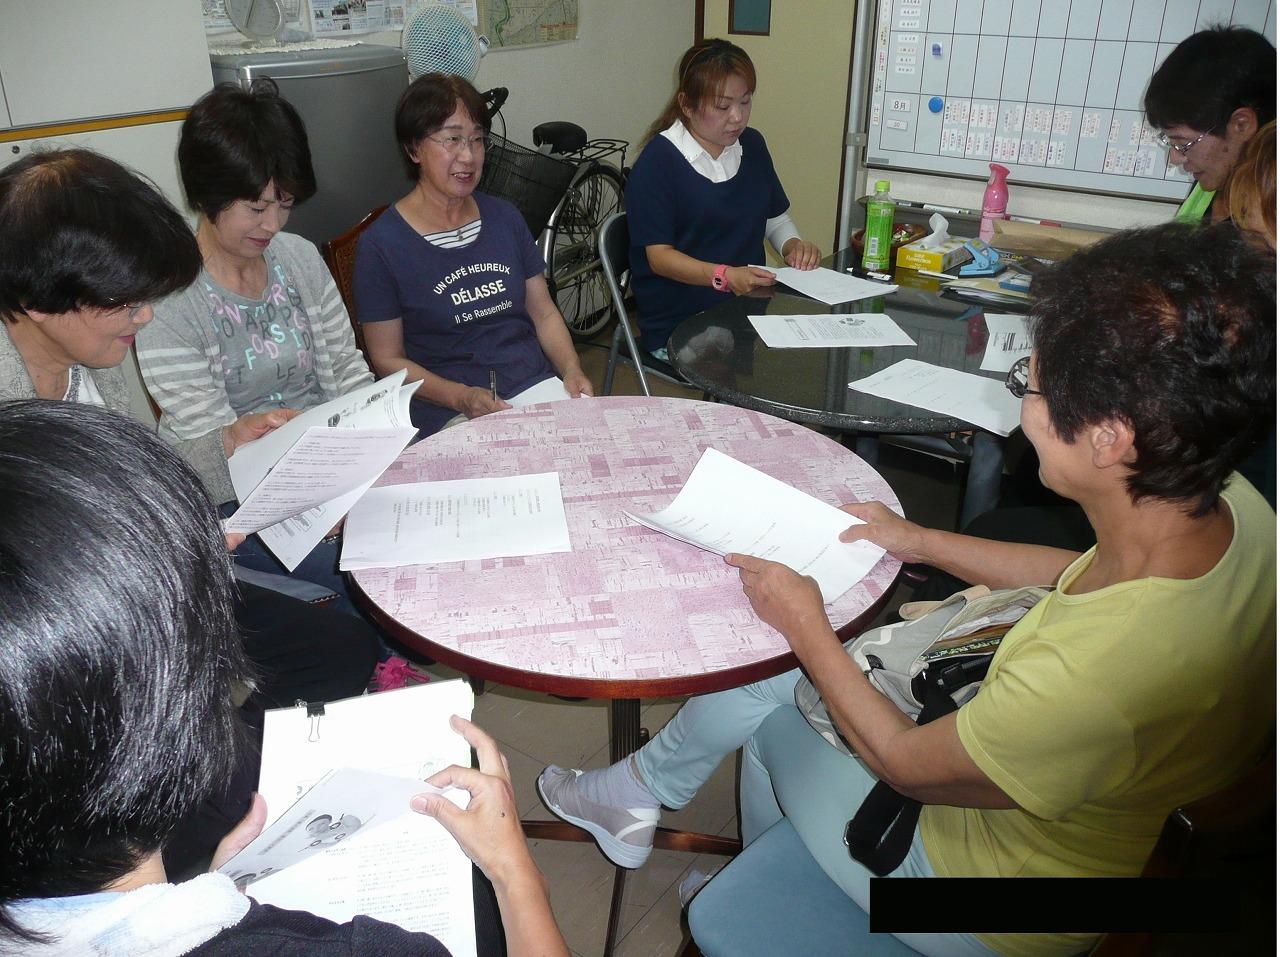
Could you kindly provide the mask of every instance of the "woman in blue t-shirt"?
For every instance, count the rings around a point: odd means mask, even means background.
[[[815,269],[822,255],[816,245],[801,238],[788,212],[790,206],[761,133],[747,126],[756,82],[755,68],[744,50],[722,39],[712,39],[697,43],[681,57],[677,90],[646,136],[648,141],[627,182],[626,204],[630,238],[630,262],[638,304],[642,348],[665,361],[668,336],[685,319],[716,304],[723,293],[742,294],[775,281],[773,272],[750,265],[764,262],[763,239],[767,238],[790,267]]]
[[[506,201],[475,192],[483,169],[490,120],[483,98],[465,79],[436,73],[422,76],[407,88],[396,109],[395,130],[414,189],[380,216],[362,236],[356,258],[354,293],[371,360],[380,376],[406,368],[409,381],[421,380],[410,410],[414,423],[426,436],[463,417],[473,418],[511,407],[506,400],[558,374],[569,397],[593,394],[561,315],[551,297],[544,276],[545,265],[519,212]]]

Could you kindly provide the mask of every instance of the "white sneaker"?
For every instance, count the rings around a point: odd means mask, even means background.
[[[617,808],[589,801],[578,792],[577,779],[584,772],[574,769],[564,769],[553,765],[546,768],[538,778],[537,787],[544,804],[558,817],[588,831],[608,858],[617,866],[634,869],[640,867],[648,858],[652,850],[654,834],[660,815],[659,808]]]

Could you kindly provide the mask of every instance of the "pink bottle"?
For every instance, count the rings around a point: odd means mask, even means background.
[[[1000,164],[990,163],[991,177],[984,193],[979,234],[979,239],[989,243],[994,237],[994,221],[1005,219],[1008,202],[1008,188],[1006,180],[1010,170]]]

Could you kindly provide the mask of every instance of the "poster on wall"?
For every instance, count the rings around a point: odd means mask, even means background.
[[[480,0],[480,30],[489,40],[491,53],[496,50],[577,40],[579,18],[579,0]]]
[[[403,28],[405,9],[404,0],[309,0],[310,31],[313,36],[336,36],[368,33]]]

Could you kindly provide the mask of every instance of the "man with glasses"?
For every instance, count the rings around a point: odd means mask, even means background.
[[[1148,122],[1159,130],[1157,141],[1169,151],[1169,163],[1183,168],[1196,182],[1174,219],[1199,224],[1207,215],[1216,191],[1225,186],[1246,145],[1259,128],[1275,118],[1276,52],[1272,44],[1258,32],[1240,27],[1217,27],[1192,34],[1172,51],[1153,76],[1145,96],[1144,107]]]

